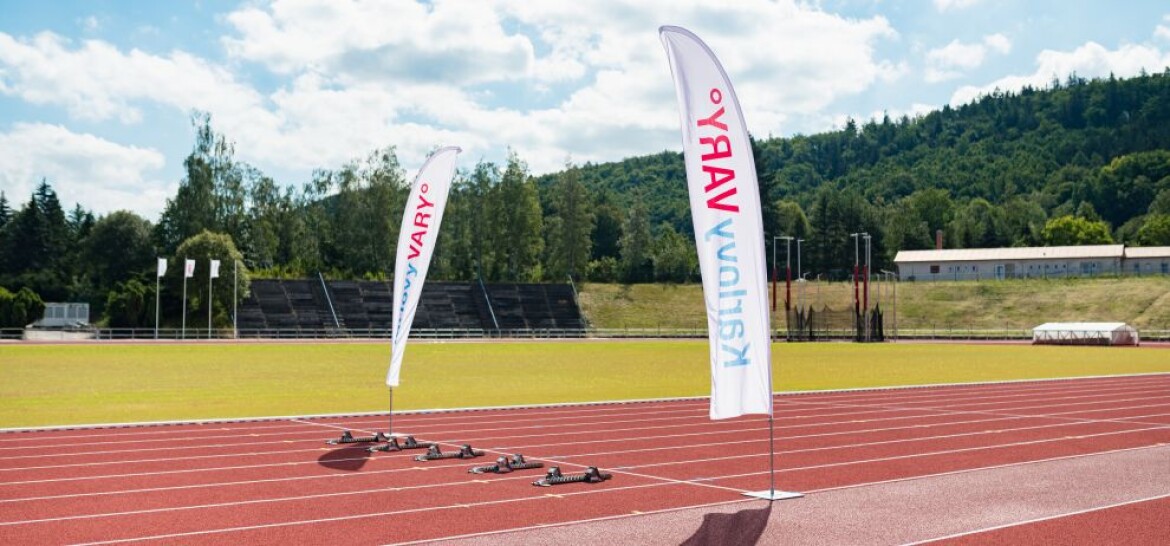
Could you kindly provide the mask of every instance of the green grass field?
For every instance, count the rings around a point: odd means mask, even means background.
[[[320,344],[273,344],[103,345],[0,345],[0,428],[75,424],[291,415],[385,410],[388,402],[384,379],[389,349],[387,343]],[[414,343],[408,348],[400,387],[395,390],[395,410],[654,398],[708,395],[709,383],[706,341],[591,341],[483,343]],[[1157,349],[907,344],[862,345],[841,343],[780,344],[774,345],[774,387],[778,390],[805,390],[1157,372],[1170,372],[1170,350]]]

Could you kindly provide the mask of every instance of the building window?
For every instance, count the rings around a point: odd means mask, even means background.
[[[930,273],[933,274],[938,274],[940,271],[940,266],[938,265],[931,265],[930,268]]]

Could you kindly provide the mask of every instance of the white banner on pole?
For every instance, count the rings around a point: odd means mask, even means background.
[[[163,277],[167,270],[167,260],[164,258],[157,258],[157,277]]]
[[[674,77],[680,109],[686,170],[708,321],[712,378],[710,417],[717,420],[748,414],[772,414],[770,320],[767,305],[766,268],[761,210],[753,154],[740,107],[728,77],[712,52],[698,37],[683,28],[664,26],[659,30]]]
[[[185,278],[190,278],[194,276],[195,264],[195,259],[185,259]]]
[[[392,354],[386,382],[389,387],[398,386],[401,367],[406,344],[434,249],[454,172],[456,156],[462,150],[457,147],[445,147],[433,152],[420,169],[412,185],[401,224],[395,264],[392,317]]]
[[[219,277],[220,260],[210,260],[210,271],[209,278],[214,279]]]

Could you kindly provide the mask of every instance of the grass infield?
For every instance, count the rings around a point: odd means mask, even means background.
[[[390,347],[385,343],[287,344],[0,345],[0,428],[100,423],[204,419],[374,411],[387,409],[387,391],[383,381]],[[697,396],[710,394],[706,340],[676,341],[605,341],[412,343],[407,352],[400,386],[394,392],[396,410],[487,406]],[[843,343],[774,344],[774,389],[787,391],[1163,372],[1170,372],[1170,349],[1040,347],[1013,345],[886,344],[863,345]]]

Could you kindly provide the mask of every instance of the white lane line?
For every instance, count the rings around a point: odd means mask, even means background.
[[[1170,493],[1125,501],[1047,516],[1018,521],[1000,525],[966,531],[904,544],[903,546],[915,546],[993,531],[1003,529],[1047,521],[1119,507],[1170,498]]]
[[[643,516],[661,514],[693,509],[712,508],[726,505],[759,502],[759,499],[745,498],[729,501],[725,501],[682,507],[647,511],[634,514],[625,514],[561,522],[541,524],[491,531],[404,542],[389,543],[385,546],[407,546],[445,541],[458,540],[534,530],[569,526],[579,524],[584,524],[611,521]]]
[[[392,543],[386,546],[407,546],[430,543],[440,540],[457,540],[556,527],[568,526],[580,523],[589,523],[603,521],[621,520],[651,514],[669,513],[683,510],[707,508],[732,504],[760,502],[756,499],[742,499],[738,500],[644,512],[639,514],[625,514],[567,522],[520,527],[432,539],[396,543]],[[1107,455],[1156,448],[1161,446],[1144,446],[1146,447],[1126,448],[1089,454],[1082,454],[968,469],[959,470],[909,477],[802,491],[806,496],[832,491],[881,485],[901,482],[1015,467],[1051,462]],[[766,471],[707,478],[713,480],[755,476],[769,474]]]
[[[798,467],[778,468],[776,472],[780,473],[827,468],[896,460],[902,460],[960,453],[966,453],[985,450],[992,450],[1084,439],[1166,430],[1165,426],[1082,435],[1072,438],[1054,438],[963,448],[877,458],[836,462]],[[769,457],[768,452],[754,454],[738,455],[680,461],[674,461],[630,466],[626,468],[641,469],[684,464],[703,463],[760,457]],[[784,451],[777,451],[778,455],[788,453]]]
[[[234,470],[279,467],[297,465],[319,464],[319,460],[310,461],[280,462],[238,466],[215,467],[93,476],[82,476],[3,482],[0,486],[36,483],[50,483],[62,481],[82,481],[90,479],[103,479],[174,474],[186,472],[207,472],[219,470]],[[23,471],[65,468],[107,466],[123,464],[138,464],[150,462],[172,462],[221,458],[239,458],[309,452],[318,452],[321,448],[259,452],[240,454],[221,454],[183,457],[147,459],[128,461],[124,460],[89,463],[78,463],[2,469],[0,471]],[[1133,426],[1141,423],[1122,421],[1065,418],[1069,423],[1033,427],[998,429],[997,433],[1078,424],[1106,423]],[[1055,417],[1058,413],[1041,416],[1017,415],[1001,415],[989,412],[950,412],[959,415],[989,415],[1002,419],[1034,419]],[[835,433],[826,433],[801,436],[795,438],[846,434],[861,434],[886,430],[885,428],[857,429]],[[501,454],[510,454],[520,449],[537,448],[543,446],[511,446],[502,448]],[[898,428],[935,428],[966,423],[960,422],[933,423],[928,427],[911,426]],[[924,441],[948,436],[925,436],[897,441]],[[430,440],[439,443],[456,446],[466,442],[453,440]],[[672,437],[667,436],[644,436],[635,440],[642,441]],[[337,460],[333,462],[360,461],[369,457],[357,457]],[[592,440],[580,442],[551,445],[573,445],[592,444]],[[863,447],[869,445],[879,445],[886,442],[856,444],[850,447]],[[599,455],[619,453],[624,451],[597,452],[589,455]],[[655,451],[663,448],[640,449],[627,452]],[[1170,428],[1170,425],[1157,424],[1152,428]],[[1150,414],[1134,418],[1161,416],[1166,414]],[[331,425],[307,422],[312,425],[326,427]],[[565,457],[577,457],[582,455],[570,454]],[[668,427],[648,427],[656,430]],[[360,431],[372,434],[374,431]],[[702,432],[694,434],[711,434]]]
[[[124,460],[8,468],[1,468],[0,472],[26,471],[71,468],[87,468],[128,464],[193,461],[198,460],[248,458],[262,456],[280,456],[299,453],[318,453],[324,448],[316,448],[185,456],[130,460]],[[894,443],[919,441],[985,434],[996,434],[1077,425],[1102,423],[1140,426],[1144,423],[1129,422],[1070,420],[1070,422],[1023,427],[1005,428],[952,435],[921,436],[912,438],[889,441],[851,444],[847,447],[863,447]],[[890,427],[870,429],[858,429],[831,433],[791,436],[784,436],[785,440],[850,434],[861,435],[877,432],[923,428],[935,428],[972,423],[1006,420],[1041,419],[1046,417],[1005,416],[989,419],[940,423],[927,426],[913,425],[902,427]],[[624,441],[651,441],[679,437],[761,431],[762,427],[732,431],[702,432],[674,435],[658,435],[624,439]],[[599,456],[603,455],[658,451],[693,446],[668,446],[664,447],[563,455],[566,457]],[[591,445],[594,441],[583,441],[543,445],[498,447],[502,454],[510,454],[522,449],[543,448],[555,446]],[[453,446],[462,445],[466,440],[444,439],[428,441]],[[739,441],[721,441],[720,445],[755,442],[758,438]],[[335,459],[333,462],[356,461],[364,460],[370,457]],[[283,466],[294,463],[279,462],[256,466]],[[1153,414],[1133,417],[1138,418],[1163,416],[1168,414]],[[317,461],[301,461],[294,464],[307,464]],[[838,449],[837,445],[817,449]],[[658,430],[665,427],[646,427]],[[1158,424],[1154,426],[1170,426]]]
[[[92,546],[154,540],[164,540],[185,537],[202,536],[227,533],[315,524],[320,523],[355,520],[389,516],[398,516],[416,513],[455,509],[462,509],[516,503],[537,500],[547,500],[543,494],[533,497],[487,501],[439,507],[432,507],[370,513],[273,523],[174,533],[92,542],[78,543],[75,546]],[[598,490],[570,492],[558,494],[563,497],[574,497],[615,491],[644,489],[674,485],[668,481],[634,486],[614,487]]]

